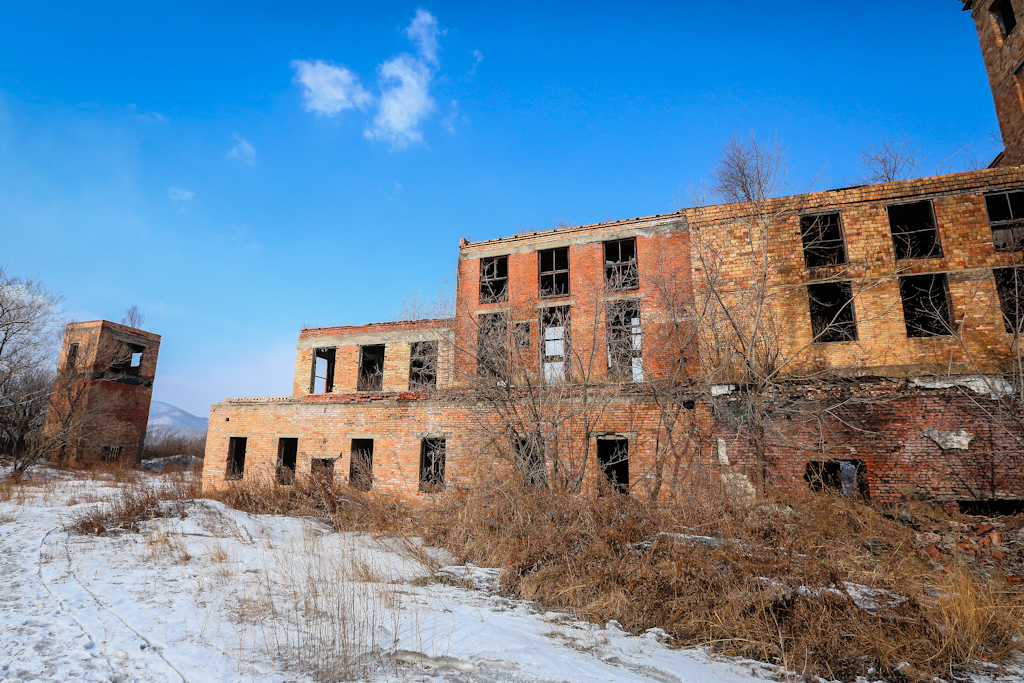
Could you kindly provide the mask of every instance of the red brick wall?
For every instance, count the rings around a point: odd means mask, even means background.
[[[1024,163],[1024,100],[1021,89],[1020,76],[1014,73],[1024,61],[1024,1],[1012,0],[1013,8],[1019,25],[1005,37],[991,11],[992,0],[969,0],[966,4],[972,12],[993,96],[1005,149],[1001,164],[1005,166],[1017,166]]]

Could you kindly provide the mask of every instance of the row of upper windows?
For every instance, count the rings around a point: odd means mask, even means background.
[[[887,211],[896,259],[907,259],[941,257],[943,253],[937,229],[931,200],[887,206]],[[812,268],[846,264],[848,260],[845,236],[839,211],[830,213],[801,216],[800,221],[805,263],[807,267]],[[1024,191],[1012,191],[985,195],[985,202],[993,237],[994,248],[1000,251],[1024,249]]]
[[[639,288],[639,275],[635,237],[603,242],[604,260],[604,277],[606,289],[610,291],[625,291]],[[570,295],[570,260],[568,246],[538,251],[538,293],[541,298],[563,297]],[[479,303],[495,303],[508,301],[509,275],[507,255],[480,258],[480,278]]]

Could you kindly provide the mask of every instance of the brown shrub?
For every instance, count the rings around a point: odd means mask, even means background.
[[[200,482],[196,477],[177,474],[155,480],[136,479],[123,483],[113,497],[103,503],[91,506],[88,510],[78,515],[66,528],[77,533],[99,535],[113,530],[138,531],[140,522],[165,514],[168,508],[162,504],[169,501],[181,504],[195,499],[200,493]]]
[[[170,430],[162,430],[148,433],[143,457],[146,459],[167,457],[182,454],[203,458],[205,452],[206,434],[181,433]]]

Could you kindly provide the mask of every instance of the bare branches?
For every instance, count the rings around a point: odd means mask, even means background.
[[[870,147],[864,148],[861,153],[861,162],[867,170],[861,181],[870,184],[907,180],[924,160],[920,153],[920,148],[911,144],[905,135],[899,142],[889,138],[883,139],[882,143],[878,148]]]
[[[125,315],[121,320],[121,324],[136,329],[141,329],[141,328],[145,321],[145,317],[138,309],[137,305],[133,305],[128,308]]]
[[[777,136],[761,144],[752,132],[748,141],[735,137],[724,145],[719,159],[713,172],[714,180],[713,191],[728,203],[759,203],[779,195],[788,187],[788,164],[785,152]]]

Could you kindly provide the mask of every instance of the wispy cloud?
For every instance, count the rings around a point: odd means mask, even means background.
[[[294,60],[289,64],[296,72],[295,81],[303,85],[305,102],[304,106],[307,111],[329,116],[333,116],[344,110],[358,109],[365,110],[373,101],[373,96],[360,85],[358,76],[348,69],[320,60]]]
[[[389,142],[394,149],[405,149],[410,143],[423,141],[423,134],[419,127],[421,122],[434,108],[434,102],[429,93],[433,74],[425,64],[408,54],[402,54],[383,63],[379,68],[382,91],[377,113],[371,126],[364,131],[365,137],[372,140],[383,140]]]
[[[468,73],[469,76],[475,75],[477,68],[484,58],[484,55],[479,50],[473,49],[472,53],[474,60],[474,62]]]
[[[255,166],[257,162],[256,155],[256,150],[254,146],[246,140],[235,133],[236,144],[226,153],[226,157],[230,159],[236,159],[249,166]]]
[[[171,200],[182,202],[190,201],[194,199],[194,193],[191,191],[175,187],[169,187],[168,196]]]
[[[419,7],[412,22],[406,29],[406,34],[409,40],[415,44],[420,55],[428,62],[436,65],[438,61],[437,54],[439,47],[438,37],[447,33],[439,30],[437,19],[429,12]]]

